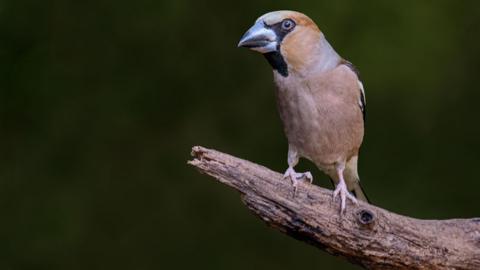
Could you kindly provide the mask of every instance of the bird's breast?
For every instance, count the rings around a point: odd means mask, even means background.
[[[296,148],[301,156],[310,159],[320,167],[348,158],[356,152],[360,146],[363,136],[363,121],[359,127],[357,121],[361,114],[355,102],[347,99],[342,95],[342,86],[328,80],[317,79],[314,83],[304,79],[291,76],[285,78],[276,78],[277,89],[276,94],[278,109],[289,144]]]

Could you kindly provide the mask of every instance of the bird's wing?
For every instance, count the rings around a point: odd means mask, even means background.
[[[358,80],[358,84],[360,93],[359,100],[359,105],[362,112],[364,121],[365,121],[366,117],[366,102],[365,93],[364,89],[363,84],[360,79],[360,74],[358,69],[350,62],[346,60],[342,60],[341,63],[341,64],[345,65],[352,71],[356,74]]]

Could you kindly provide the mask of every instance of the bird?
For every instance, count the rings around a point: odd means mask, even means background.
[[[296,172],[294,168],[301,157],[310,160],[327,175],[335,186],[332,199],[340,198],[340,213],[346,213],[346,199],[357,205],[357,199],[368,203],[369,201],[361,186],[358,171],[358,160],[359,150],[363,140],[366,109],[365,92],[357,69],[335,51],[315,22],[306,15],[297,11],[281,10],[267,13],[259,17],[251,27],[240,39],[237,47],[243,47],[261,53],[272,67],[277,107],[288,142],[287,169],[284,174],[284,179],[290,179],[296,193],[298,181],[305,180],[313,181],[312,173],[308,172]]]

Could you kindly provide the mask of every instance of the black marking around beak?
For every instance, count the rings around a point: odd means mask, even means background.
[[[288,67],[283,57],[279,51],[276,51],[272,52],[263,54],[267,60],[274,70],[277,70],[278,73],[284,77],[288,77]]]
[[[295,29],[295,24],[290,30],[283,30],[282,25],[283,21],[272,25],[265,24],[265,27],[270,29],[274,31],[277,37],[277,50],[273,52],[263,54],[274,70],[276,70],[280,75],[287,78],[289,74],[288,70],[288,66],[282,54],[280,49],[282,42],[286,35]]]

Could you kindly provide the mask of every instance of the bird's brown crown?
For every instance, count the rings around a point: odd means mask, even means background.
[[[294,21],[297,25],[307,27],[318,28],[316,25],[309,17],[302,13],[294,11],[284,10],[280,10],[282,11],[275,11],[267,13],[258,18],[257,21],[262,21],[266,23],[268,25],[272,25],[280,22],[286,19],[290,19]]]

